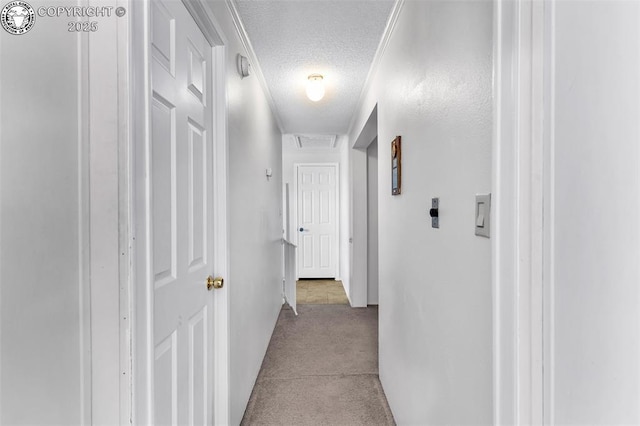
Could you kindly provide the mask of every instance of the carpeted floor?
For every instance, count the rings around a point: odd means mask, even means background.
[[[377,329],[378,307],[352,308],[348,305],[299,305],[297,318],[287,306],[281,312],[241,425],[395,425],[378,377]]]
[[[322,279],[302,279],[297,281],[297,297],[296,295],[297,304],[350,304],[341,281]]]

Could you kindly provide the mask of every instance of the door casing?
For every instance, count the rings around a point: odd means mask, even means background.
[[[544,69],[548,28],[546,1],[519,0],[512,2],[494,2],[494,107],[491,240],[492,250],[493,328],[494,424],[541,424],[547,422],[544,416],[544,375],[543,314],[545,307],[543,289],[545,285],[544,257],[548,238],[543,219],[546,209],[548,161],[544,139]]]
[[[368,302],[368,272],[369,268],[368,261],[369,235],[368,212],[368,177],[367,166],[368,156],[367,151],[372,142],[378,138],[377,103],[373,108],[363,128],[349,151],[351,183],[351,204],[350,219],[351,241],[350,247],[351,251],[350,260],[350,292],[349,299],[353,307],[366,307]],[[378,194],[381,187],[378,181]],[[380,143],[378,149],[380,153]]]

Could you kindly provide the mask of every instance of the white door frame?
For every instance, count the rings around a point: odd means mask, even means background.
[[[350,281],[350,292],[349,299],[352,307],[366,307],[368,300],[368,200],[368,193],[367,150],[370,144],[378,137],[377,114],[377,103],[373,108],[364,126],[350,150],[349,155],[350,159],[351,191],[350,228],[351,232]],[[380,141],[378,141],[378,152],[380,152]],[[378,191],[380,192],[380,182],[378,182]],[[356,255],[353,253],[361,253]]]
[[[294,163],[294,173],[295,175],[293,192],[295,199],[293,206],[295,225],[295,238],[294,243],[299,249],[301,246],[298,238],[299,234],[298,213],[298,205],[299,201],[298,192],[298,175],[299,167],[304,166],[331,166],[335,168],[335,230],[334,235],[335,247],[334,262],[336,270],[335,271],[335,277],[337,278],[340,273],[340,261],[339,227],[340,209],[340,172],[339,163],[333,162],[328,162],[324,163]],[[299,274],[298,261],[296,261],[296,280],[299,279]],[[300,259],[301,255],[297,252],[296,258]]]
[[[215,381],[213,391],[214,424],[229,424],[229,297],[228,286],[231,280],[229,275],[227,203],[228,161],[227,103],[226,90],[227,40],[211,11],[204,0],[183,0],[184,4],[211,45],[214,68],[211,74],[214,93],[213,142],[214,158],[213,163],[214,187],[213,228],[216,239],[213,244],[213,262],[215,275],[224,277],[226,286],[214,293],[213,337],[214,341],[214,373]],[[130,316],[133,320],[129,330],[131,337],[122,332],[122,344],[131,344],[131,353],[127,361],[132,367],[133,376],[121,404],[131,403],[131,419],[134,423],[149,424],[151,403],[148,393],[151,386],[152,375],[150,371],[137,371],[136,366],[150,354],[139,353],[138,348],[144,348],[147,340],[151,338],[150,331],[152,316],[151,293],[142,285],[137,285],[136,266],[144,249],[144,241],[135,238],[138,213],[134,210],[136,187],[145,183],[138,177],[132,159],[129,185],[131,206],[128,212],[132,224],[129,242],[131,249],[131,264],[130,309],[123,307],[123,316]],[[149,112],[150,70],[149,33],[150,29],[149,0],[129,2],[132,33],[130,38],[131,78],[131,95],[129,99],[130,141],[130,151],[134,160],[139,147],[135,142],[149,138],[150,128]]]
[[[548,161],[545,156],[543,135],[545,51],[545,1],[532,0],[496,1],[494,3],[494,116],[492,186],[493,190],[492,249],[493,324],[494,424],[542,424],[544,416],[543,367],[543,312],[545,308],[543,298],[543,264],[545,237],[543,225],[546,191],[545,183]]]

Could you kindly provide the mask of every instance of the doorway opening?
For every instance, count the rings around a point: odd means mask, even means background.
[[[378,141],[376,136],[367,149],[367,305],[378,305],[378,287],[379,283],[378,274]]]
[[[378,304],[378,159],[378,142],[377,107],[376,105],[350,151],[351,183],[351,209],[350,228],[351,232],[350,269],[350,288],[352,307],[363,307],[369,304]]]

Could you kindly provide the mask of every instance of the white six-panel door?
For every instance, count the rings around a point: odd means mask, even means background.
[[[297,187],[298,219],[297,223],[298,241],[298,278],[335,278],[337,271],[337,219],[336,215],[337,171],[337,165],[297,165]]]
[[[212,140],[211,47],[181,1],[173,0],[155,0],[150,3],[150,46],[151,64],[150,135],[147,148],[147,190],[146,221],[148,234],[147,257],[149,287],[152,294],[151,327],[148,343],[150,384],[150,424],[212,424],[213,355],[212,350],[212,293],[207,291],[206,280],[212,272],[212,160]]]

